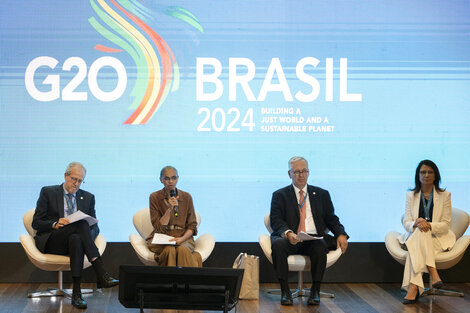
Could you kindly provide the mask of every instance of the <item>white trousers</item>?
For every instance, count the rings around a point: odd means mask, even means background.
[[[408,251],[405,264],[402,287],[403,289],[408,290],[410,283],[417,285],[419,289],[420,295],[424,290],[424,286],[422,274],[429,271],[427,267],[435,267],[435,255],[443,250],[437,238],[436,238],[431,235],[431,231],[423,232],[416,228],[415,230],[405,243],[407,247]]]

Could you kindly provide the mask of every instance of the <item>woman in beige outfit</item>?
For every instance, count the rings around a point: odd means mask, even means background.
[[[405,244],[408,251],[404,271],[402,287],[408,291],[402,303],[407,304],[415,303],[420,295],[424,290],[424,285],[422,277],[422,272],[428,272],[431,277],[433,288],[441,288],[443,283],[438,274],[435,263],[435,255],[452,248],[455,242],[455,236],[450,229],[451,213],[451,193],[442,189],[439,185],[441,179],[439,171],[435,163],[429,160],[422,160],[417,167],[415,175],[415,188],[410,190],[406,196],[406,211],[402,223],[407,232],[399,237],[400,243]]]
[[[193,236],[197,234],[197,220],[191,195],[188,193],[177,189],[176,186],[179,177],[176,168],[169,166],[165,166],[161,171],[160,176],[160,180],[164,186],[163,189],[155,192],[150,195],[149,203],[151,222],[154,228],[153,232],[147,239],[147,244],[150,250],[155,252],[155,259],[159,266],[202,267],[202,259],[200,254],[194,251],[195,244]],[[166,234],[173,238],[169,240],[176,243],[174,245],[169,245],[151,244],[154,233]]]

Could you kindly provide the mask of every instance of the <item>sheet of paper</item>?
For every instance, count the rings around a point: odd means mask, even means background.
[[[69,220],[70,224],[83,219],[87,221],[89,225],[90,226],[91,226],[97,223],[98,221],[97,219],[92,217],[93,216],[88,215],[83,212],[79,210],[77,210],[77,211],[70,215],[69,215],[66,217],[65,218]]]
[[[169,245],[175,245],[175,241],[168,241],[173,238],[175,238],[174,237],[159,233],[155,233],[152,242],[152,244]]]
[[[304,241],[312,240],[316,240],[323,239],[323,236],[314,236],[309,234],[302,231],[298,234],[298,238]]]

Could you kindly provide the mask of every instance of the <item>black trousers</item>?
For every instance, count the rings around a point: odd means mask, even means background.
[[[287,259],[289,255],[298,254],[309,256],[311,263],[311,268],[312,282],[318,284],[322,281],[324,272],[326,267],[327,255],[328,251],[326,242],[323,239],[300,242],[295,245],[290,244],[287,239],[280,237],[271,237],[272,245],[272,255],[273,263],[278,279],[287,281],[288,277],[288,264]]]
[[[45,252],[53,254],[66,255],[70,255],[70,264],[72,277],[81,277],[84,260],[84,255],[86,255],[89,261],[93,258],[101,256],[94,242],[94,238],[96,238],[97,234],[93,234],[88,224],[84,219],[80,221],[76,222],[58,229],[54,229],[49,237],[45,247]]]

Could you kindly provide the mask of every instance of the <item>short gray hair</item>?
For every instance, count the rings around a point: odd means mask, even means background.
[[[164,167],[161,170],[160,174],[160,178],[164,177],[163,176],[164,171],[168,170],[170,169],[175,171],[177,176],[178,176],[178,172],[176,168],[172,166],[168,165]]]
[[[72,162],[70,163],[69,163],[66,169],[66,174],[69,175],[71,174],[72,169],[76,168],[82,170],[86,176],[86,168],[79,162]]]
[[[288,163],[288,165],[289,171],[290,171],[292,167],[292,164],[298,161],[304,161],[306,164],[308,169],[308,161],[303,157],[299,156],[295,156],[291,158],[290,159]]]

